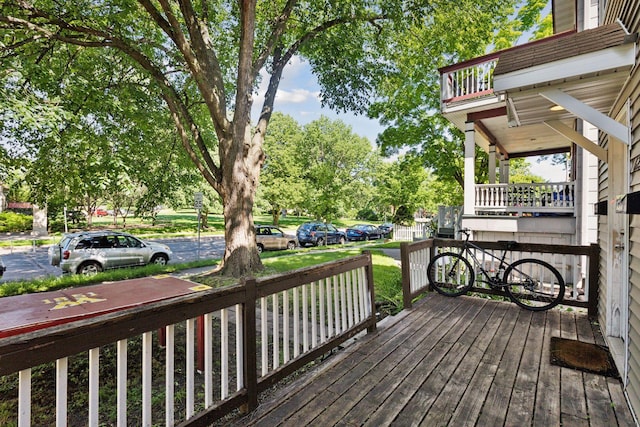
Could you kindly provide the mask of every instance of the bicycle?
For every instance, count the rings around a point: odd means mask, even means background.
[[[511,300],[519,306],[528,310],[539,311],[547,310],[559,304],[565,295],[565,283],[557,269],[545,261],[531,258],[520,259],[512,263],[505,261],[507,252],[514,249],[517,244],[515,241],[501,242],[507,244],[500,258],[469,241],[470,234],[468,229],[460,230],[466,237],[460,252],[444,252],[435,256],[428,265],[427,272],[429,283],[440,294],[451,297],[459,296],[468,292],[473,286],[476,280],[476,269],[484,279],[479,282],[488,284],[490,288],[504,290]],[[486,271],[475,252],[476,250],[488,255],[495,260],[499,260],[498,269]],[[490,264],[497,264],[492,260]]]

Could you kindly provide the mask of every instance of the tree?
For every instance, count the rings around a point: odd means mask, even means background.
[[[414,213],[428,202],[428,189],[429,175],[425,169],[420,158],[413,156],[402,156],[392,163],[384,164],[377,173],[377,180],[376,185],[379,204],[384,205],[390,209],[390,214],[393,216],[402,205],[412,219]]]
[[[242,0],[238,2],[194,2],[190,0],[82,1],[61,3],[49,0],[8,0],[0,6],[1,33],[4,56],[3,66],[7,69],[18,64],[20,68],[39,77],[28,82],[33,93],[44,94],[43,100],[49,103],[48,90],[60,91],[66,88],[40,84],[47,80],[44,64],[53,59],[74,67],[84,51],[96,49],[109,50],[119,65],[128,67],[148,93],[144,97],[152,103],[156,96],[163,100],[185,152],[208,183],[219,194],[224,206],[226,248],[223,261],[223,271],[238,277],[262,267],[255,244],[252,211],[261,166],[264,161],[263,143],[283,69],[294,55],[299,54],[309,59],[324,88],[324,100],[336,107],[364,111],[371,97],[374,80],[381,78],[385,71],[376,52],[387,43],[385,39],[399,29],[402,20],[431,15],[433,4],[408,4],[398,1],[363,2],[323,1],[301,2],[294,0],[261,2]],[[252,94],[263,68],[269,72],[269,84],[260,116],[254,128],[250,119]],[[62,50],[69,55],[58,55]]]
[[[329,222],[335,219],[345,207],[345,201],[350,199],[355,203],[363,203],[357,189],[370,172],[370,164],[374,155],[371,144],[368,139],[353,134],[351,127],[339,120],[333,121],[323,115],[320,119],[307,124],[304,128],[303,146],[297,151],[299,164],[303,171],[303,178],[306,183],[306,209],[317,218]]]
[[[54,94],[70,90],[64,78],[64,70],[80,66],[97,70],[93,83],[100,82],[112,67],[128,68],[130,80],[136,80],[143,91],[138,92],[151,106],[162,98],[184,151],[207,182],[220,196],[224,207],[226,247],[222,266],[225,271],[237,277],[262,267],[255,244],[252,211],[261,167],[264,160],[263,143],[283,69],[295,54],[308,59],[323,88],[322,95],[325,104],[338,109],[365,113],[377,89],[388,87],[385,77],[392,74],[394,78],[425,64],[432,71],[437,53],[456,52],[460,44],[441,49],[426,50],[410,41],[416,34],[427,44],[458,42],[451,34],[462,33],[475,45],[483,42],[495,23],[508,19],[500,10],[516,0],[436,0],[427,2],[330,0],[300,2],[296,0],[212,2],[185,0],[120,0],[59,2],[51,0],[6,0],[0,6],[0,34],[4,54],[1,67],[29,74],[28,90],[47,105],[55,98]],[[250,115],[253,94],[262,70],[268,71],[269,84],[260,116],[253,127]],[[107,65],[95,57],[87,63],[86,50],[105,50],[113,60]],[[126,103],[133,95],[116,86],[108,88]],[[54,76],[44,67],[49,62],[59,73]],[[408,52],[406,65],[401,60],[400,51]],[[418,55],[422,57],[420,63],[410,62]],[[435,87],[434,80],[429,78],[425,84]],[[81,101],[83,93],[77,92],[75,98]],[[384,114],[392,122],[397,116]],[[425,93],[414,89],[404,93]],[[449,60],[459,56],[449,53]],[[384,89],[382,97],[391,95]],[[97,104],[92,110],[103,110]],[[421,81],[410,78],[412,84]]]
[[[280,214],[283,209],[300,206],[305,196],[305,187],[303,179],[303,165],[298,162],[297,152],[304,149],[304,138],[302,129],[292,117],[278,113],[274,113],[264,142],[265,160],[260,181],[260,197],[266,201],[273,217],[273,224],[278,225]]]

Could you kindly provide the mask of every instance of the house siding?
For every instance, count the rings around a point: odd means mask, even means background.
[[[636,415],[640,414],[640,215],[631,215],[629,219],[629,312],[628,335],[628,360],[626,390],[628,398],[632,408]],[[631,162],[640,156],[640,71],[638,66],[640,59],[636,50],[636,66],[632,69],[630,79],[621,93],[618,101],[611,113],[612,118],[627,107],[627,100],[630,101],[631,146],[630,157]],[[640,0],[608,0],[604,23],[614,23],[619,17],[629,32],[636,33],[640,31]],[[600,220],[600,245],[603,249],[608,247],[606,217]],[[640,171],[631,171],[630,184],[630,192],[640,191]],[[606,183],[601,180],[600,191],[600,201],[608,194],[605,189]],[[606,265],[606,258],[611,255],[602,251],[601,267]],[[600,281],[607,278],[605,269]],[[601,172],[605,169],[601,164]],[[602,302],[599,307],[604,308]],[[600,319],[603,320],[603,312]]]
[[[609,255],[607,250],[609,241],[607,222],[608,217],[605,214],[598,216],[598,240],[601,250],[601,256],[599,262],[600,271],[599,282],[599,321],[601,325],[606,325],[607,309],[606,305],[607,297],[607,289],[606,282],[608,274],[607,269],[607,260]],[[599,166],[598,182],[598,201],[607,203],[608,208],[610,208],[608,202],[608,163],[601,162]],[[606,149],[608,144],[608,139],[600,135],[599,145]]]
[[[640,414],[640,218],[637,214],[630,217],[629,254],[629,283],[630,287],[629,310],[629,348],[628,387],[627,391],[632,408],[636,414]],[[640,74],[637,64],[633,71],[629,86],[631,90],[630,100],[631,104],[631,114],[630,118],[632,137],[631,159],[637,158],[640,154]],[[630,179],[630,192],[640,191],[640,172],[632,172]],[[637,17],[634,16],[634,31],[639,31]],[[640,63],[636,58],[636,64]]]

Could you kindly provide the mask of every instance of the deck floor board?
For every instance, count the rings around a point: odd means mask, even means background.
[[[634,424],[619,380],[551,365],[549,355],[550,337],[555,336],[599,343],[603,338],[583,313],[558,310],[531,312],[518,308],[515,304],[471,297],[449,298],[431,294],[395,320],[380,326],[377,332],[360,338],[287,386],[272,392],[255,411],[237,421],[235,425],[276,426],[361,426],[407,425],[470,426],[490,425],[547,426],[625,426]]]

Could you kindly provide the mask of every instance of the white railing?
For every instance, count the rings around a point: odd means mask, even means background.
[[[448,102],[486,95],[493,93],[493,72],[499,59],[495,55],[480,62],[470,64],[466,63],[460,64],[455,66],[447,67],[441,71],[441,98],[442,102]]]
[[[375,330],[375,318],[371,257],[369,253],[359,256],[268,278],[247,280],[245,284],[195,293],[0,340],[0,382],[5,399],[2,422],[20,427],[34,425],[142,425],[208,425],[236,408],[257,406],[258,393],[365,329]],[[37,386],[38,394],[34,400],[33,391]]]
[[[415,223],[409,226],[407,226],[396,224],[393,225],[393,241],[410,241],[418,239],[425,239],[431,236],[431,219],[416,219]]]
[[[575,182],[562,182],[560,183],[503,184],[477,184],[475,190],[475,209],[476,213],[488,212],[525,213],[575,213]]]

